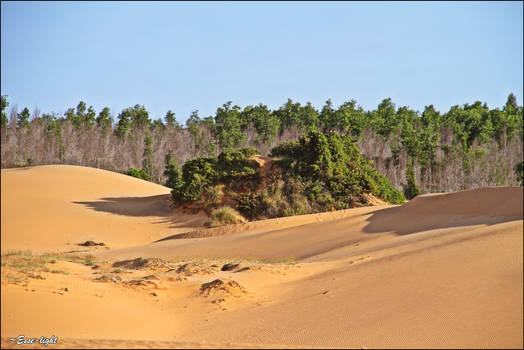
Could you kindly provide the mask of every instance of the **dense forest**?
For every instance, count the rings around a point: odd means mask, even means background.
[[[433,192],[454,191],[478,187],[519,185],[522,177],[523,108],[517,104],[515,95],[510,94],[505,105],[500,108],[490,108],[483,102],[453,106],[445,113],[438,112],[431,104],[421,112],[403,106],[397,107],[390,98],[385,99],[373,110],[365,111],[352,100],[335,107],[329,99],[319,111],[309,103],[304,105],[289,100],[277,109],[271,110],[264,104],[252,105],[242,108],[229,102],[217,108],[215,115],[202,118],[194,111],[183,126],[176,120],[174,112],[168,111],[163,119],[152,119],[144,106],[137,105],[126,108],[114,116],[107,107],[98,112],[82,101],[62,115],[9,107],[8,96],[2,96],[1,135],[1,168],[48,164],[65,164],[89,166],[125,173],[165,184],[168,179],[165,173],[167,164],[181,165],[198,157],[217,157],[225,151],[249,147],[256,149],[262,155],[267,155],[282,142],[298,141],[301,136],[314,132],[327,135],[332,131],[352,139],[371,166],[388,179],[393,187],[412,197],[407,191]]]

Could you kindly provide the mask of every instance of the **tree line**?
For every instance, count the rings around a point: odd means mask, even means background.
[[[332,131],[352,137],[362,153],[381,174],[385,175],[396,189],[403,190],[407,187],[424,192],[447,192],[487,186],[518,185],[521,179],[514,171],[522,169],[523,107],[517,105],[515,94],[510,94],[502,108],[491,108],[481,102],[453,106],[443,114],[430,105],[420,112],[404,106],[397,107],[390,98],[386,98],[374,109],[366,111],[353,99],[335,107],[329,99],[319,110],[309,103],[303,104],[288,99],[283,105],[273,110],[262,104],[241,107],[230,102],[218,107],[214,115],[201,118],[197,110],[191,113],[184,125],[178,122],[173,111],[168,111],[163,119],[152,119],[144,106],[138,104],[124,109],[115,116],[107,106],[98,112],[81,100],[76,107],[68,108],[64,114],[31,112],[26,107],[20,111],[15,107],[9,108],[8,96],[2,96],[1,135],[1,168],[48,164],[65,164],[89,166],[125,173],[133,173],[164,185],[168,179],[164,173],[171,161],[181,165],[188,160],[200,157],[216,157],[224,151],[252,147],[263,155],[282,142],[294,140],[310,132],[319,132],[327,135]]]

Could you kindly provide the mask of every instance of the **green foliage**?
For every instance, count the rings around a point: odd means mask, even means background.
[[[104,134],[109,130],[111,129],[112,123],[112,118],[110,113],[110,109],[108,107],[104,107],[102,111],[101,111],[96,119],[97,126],[102,129]]]
[[[302,122],[300,116],[300,103],[293,103],[291,99],[288,99],[286,103],[281,107],[273,113],[280,121],[281,125],[281,132],[283,132],[284,128],[290,128],[297,125],[301,126]]]
[[[311,207],[323,210],[334,208],[338,209],[352,207],[366,203],[361,193],[370,192],[376,196],[392,203],[399,203],[404,201],[402,194],[391,186],[388,180],[377,172],[366,159],[362,157],[356,144],[349,135],[340,135],[335,132],[330,132],[327,136],[317,131],[312,131],[300,138],[298,142],[292,141],[279,145],[271,150],[272,156],[284,157],[279,164],[283,169],[285,176],[290,176],[297,179],[305,184],[304,191],[309,199]]]
[[[374,110],[364,111],[353,99],[336,106],[329,100],[318,110],[309,103],[302,105],[289,99],[274,111],[261,103],[243,108],[228,102],[218,108],[215,115],[202,118],[194,110],[183,128],[176,120],[174,112],[168,111],[165,116],[165,125],[158,119],[152,122],[145,107],[137,104],[119,112],[114,130],[110,110],[106,107],[96,116],[94,109],[83,101],[66,111],[65,118],[58,119],[48,114],[41,118],[35,117],[35,124],[43,120],[47,128],[45,136],[46,143],[39,155],[30,154],[35,164],[50,162],[86,162],[91,166],[111,167],[110,162],[93,153],[94,149],[87,140],[92,134],[84,132],[95,125],[105,136],[112,131],[122,142],[107,154],[114,154],[130,147],[140,148],[140,135],[147,131],[154,135],[159,152],[165,152],[166,142],[160,140],[175,128],[181,131],[170,135],[189,138],[183,149],[177,150],[179,158],[203,156],[215,157],[220,150],[222,162],[215,158],[217,177],[233,191],[239,192],[257,189],[259,180],[249,161],[240,161],[242,155],[229,152],[245,146],[248,138],[250,143],[265,152],[277,137],[288,140],[305,133],[309,140],[302,139],[280,144],[272,150],[272,155],[281,158],[277,163],[287,175],[306,185],[308,191],[316,189],[306,196],[312,211],[330,207],[337,208],[362,204],[363,200],[356,193],[368,191],[390,202],[403,202],[402,194],[395,190],[360,155],[348,142],[329,135],[331,131],[346,134],[364,146],[367,154],[377,162],[380,167],[385,166],[395,182],[402,176],[404,161],[408,156],[419,171],[420,187],[423,191],[442,191],[451,182],[459,184],[461,189],[470,188],[481,174],[473,172],[489,158],[495,170],[490,171],[488,182],[507,184],[514,181],[511,174],[514,160],[508,158],[516,144],[512,139],[524,137],[523,108],[518,106],[516,96],[512,93],[501,108],[490,108],[480,101],[451,107],[449,111],[441,113],[432,105],[426,106],[421,113],[404,106],[397,107],[390,98],[384,98]],[[158,174],[163,164],[152,156],[152,145],[145,146],[142,168],[151,174]],[[33,122],[27,108],[15,115],[17,128],[25,131],[19,136],[39,132],[40,128],[27,129]],[[190,180],[187,188],[189,197],[197,197],[209,188],[205,180]],[[11,130],[7,129],[7,96],[2,96],[2,135],[3,147],[11,136]],[[28,146],[23,142],[13,142],[7,149],[18,147],[20,155],[2,158],[12,165],[14,159],[28,161],[28,156],[22,148]],[[280,213],[301,211],[300,206],[307,208],[297,199],[297,208],[292,209],[279,202],[272,208]],[[443,170],[448,166],[459,167],[448,181]],[[89,153],[73,151],[73,147],[90,147]],[[73,145],[63,143],[78,137],[82,140]],[[71,138],[67,127],[70,123],[76,127]],[[104,137],[104,147],[108,148],[108,142],[114,142],[112,137]],[[506,163],[500,161],[499,157],[506,157]],[[50,158],[45,152],[53,153]]]
[[[167,114],[166,112],[165,121],[166,125],[172,127],[179,129],[182,127],[180,125],[175,118],[175,113],[170,110],[168,110]]]
[[[244,177],[248,177],[250,179],[257,173],[256,171],[258,164],[248,158],[260,152],[253,148],[245,148],[238,150],[227,150],[223,152],[218,156],[217,161],[219,175],[222,180],[228,184],[235,180],[238,180]]]
[[[96,113],[92,106],[90,106],[89,109],[84,101],[80,101],[77,106],[76,110],[73,108],[69,108],[65,113],[66,120],[71,121],[76,128],[84,130],[85,129],[90,129],[94,125],[96,118]]]
[[[406,175],[407,183],[405,187],[405,195],[407,199],[411,199],[420,194],[420,190],[416,182],[415,173],[414,174],[413,163],[411,159],[408,163],[406,170]]]
[[[203,192],[202,190],[201,198],[204,204],[207,208],[217,205],[223,198],[224,197],[224,193],[220,187],[220,186],[216,185],[214,186],[208,186],[204,187]]]
[[[331,99],[328,99],[323,107],[319,116],[320,123],[323,131],[326,132],[334,130],[338,127],[338,123],[336,111],[333,107]]]
[[[152,121],[151,125],[151,129],[154,130],[162,130],[166,127],[160,119],[156,119]]]
[[[376,133],[386,139],[390,134],[395,132],[400,126],[398,115],[395,111],[395,105],[390,98],[386,98],[379,104],[377,109],[371,112],[371,125]]]
[[[273,157],[287,157],[293,159],[298,158],[299,156],[300,149],[300,145],[299,141],[293,140],[290,141],[281,143],[278,144],[278,145],[271,149],[271,153],[270,156]]]
[[[214,129],[214,121],[213,117],[208,117],[201,119],[198,114],[198,110],[194,110],[191,114],[189,118],[186,122],[186,127],[191,135],[194,147],[194,154],[202,153],[209,155],[214,155],[216,148],[216,144],[215,140],[211,136]]]
[[[282,158],[277,161],[282,173],[276,172],[263,190],[259,192],[237,193],[234,198],[238,203],[237,208],[249,218],[286,216],[348,208],[367,204],[367,200],[362,193],[370,193],[391,203],[398,204],[403,203],[405,199],[402,193],[391,186],[388,180],[374,169],[368,161],[360,155],[360,151],[349,135],[340,135],[334,132],[325,135],[317,131],[312,131],[298,140],[279,144],[271,150],[271,156]]]
[[[8,119],[5,111],[9,105],[9,103],[7,100],[7,95],[2,95],[1,98],[1,121],[0,125],[2,129],[5,129],[6,128],[8,123]]]
[[[125,138],[130,128],[131,123],[130,118],[129,112],[127,110],[123,110],[118,116],[118,122],[115,131],[116,136],[122,140]]]
[[[333,122],[339,130],[346,131],[352,136],[358,138],[366,126],[366,120],[364,112],[361,107],[356,108],[356,100],[352,100],[343,104],[336,110],[334,118],[336,120]]]
[[[29,128],[30,124],[29,117],[30,119],[30,113],[28,108],[26,107],[21,112],[17,114],[17,127],[18,129],[23,128]]]
[[[368,165],[368,175],[370,178],[369,182],[371,187],[371,192],[376,196],[392,204],[403,204],[406,199],[402,192],[392,187],[388,179],[377,171],[376,169]]]
[[[231,100],[217,109],[215,117],[214,137],[217,139],[219,146],[223,149],[233,149],[246,143],[246,136],[242,129],[242,123],[240,107],[236,105],[231,108]]]
[[[258,106],[246,106],[240,115],[241,125],[241,130],[245,131],[249,125],[253,125],[259,136],[256,141],[257,144],[272,142],[280,128],[280,121],[276,115],[271,113],[267,106],[260,103]]]
[[[146,171],[142,169],[130,168],[125,173],[125,175],[133,176],[134,177],[148,181],[151,181],[151,177]]]
[[[144,148],[142,164],[143,169],[149,176],[151,178],[153,170],[153,155],[154,157],[152,146],[152,139],[148,132],[146,132],[146,134],[144,138]]]
[[[257,163],[248,159],[259,152],[253,148],[247,148],[245,149],[223,151],[217,158],[213,157],[200,157],[186,161],[182,168],[182,172],[181,181],[177,182],[177,186],[173,187],[172,196],[174,203],[180,203],[186,201],[194,202],[215,197],[213,193],[217,191],[211,188],[220,183],[224,183],[237,190],[245,186],[256,185],[259,181],[259,177],[256,171]]]
[[[120,139],[124,139],[127,135],[130,129],[142,129],[148,127],[151,123],[148,112],[143,105],[137,105],[124,109],[118,116],[118,121],[115,133]]]
[[[49,114],[44,114],[41,119],[43,123],[47,126],[46,137],[49,141],[55,141],[56,148],[58,156],[58,162],[62,163],[65,153],[66,149],[63,140],[62,129],[62,125],[63,119],[57,119],[55,115],[53,113]]]
[[[166,161],[165,169],[163,175],[167,178],[165,186],[174,189],[180,189],[183,185],[182,176],[182,172],[173,157],[170,153],[166,155],[165,163]]]
[[[182,168],[182,179],[183,185],[178,188],[174,188],[172,192],[172,197],[175,203],[179,203],[185,201],[196,201],[202,198],[202,193],[206,187],[215,185],[219,178],[219,174],[217,170],[217,158],[199,157],[195,159],[186,161]]]

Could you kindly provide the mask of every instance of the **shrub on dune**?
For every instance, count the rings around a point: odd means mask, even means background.
[[[131,176],[148,181],[151,181],[151,177],[146,171],[142,169],[130,168],[125,173],[125,175]]]
[[[211,227],[215,227],[232,224],[244,223],[248,221],[243,217],[234,209],[230,207],[224,206],[213,211],[210,218],[205,225]]]

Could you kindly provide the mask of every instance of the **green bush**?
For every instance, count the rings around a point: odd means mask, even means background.
[[[406,172],[407,183],[405,187],[405,194],[406,198],[411,199],[420,194],[420,190],[416,182],[413,166],[413,162],[414,161],[410,160],[407,165]]]
[[[214,193],[213,187],[220,183],[226,184],[230,187],[237,191],[245,187],[252,190],[257,186],[260,181],[260,176],[257,172],[258,165],[255,161],[248,159],[252,156],[259,153],[255,148],[245,148],[237,150],[227,150],[221,153],[217,158],[211,157],[199,157],[195,159],[189,160],[183,165],[181,177],[177,180],[172,192],[172,198],[175,203],[180,203],[186,201],[194,202],[200,200],[205,200]],[[177,177],[176,170],[173,170],[173,176]]]
[[[390,182],[386,177],[382,175],[374,168],[368,166],[367,172],[365,175],[370,186],[371,192],[375,196],[384,200],[392,204],[400,204],[404,203],[406,199],[403,193],[391,186]]]
[[[371,192],[376,196],[394,204],[401,204],[405,199],[402,193],[391,186],[388,179],[377,172],[361,154],[356,144],[350,136],[331,132],[325,135],[317,131],[313,131],[301,137],[298,141],[291,141],[280,144],[271,150],[271,155],[283,158],[277,162],[287,177],[293,177],[310,185],[307,191],[307,196],[313,207],[323,211],[332,208],[345,208],[365,204],[366,200],[361,194],[365,192]]]
[[[143,169],[129,168],[124,174],[148,181],[151,181],[151,176],[144,170]]]
[[[372,167],[370,162],[362,156],[356,144],[350,136],[331,132],[326,135],[314,129],[296,141],[281,143],[271,150],[271,156],[280,157],[263,189],[257,190],[261,180],[257,162],[249,158],[257,153],[254,149],[225,150],[216,158],[197,158],[186,162],[182,168],[181,185],[173,189],[173,201],[180,203],[186,201],[194,202],[199,201],[209,209],[217,204],[222,195],[216,186],[220,183],[225,184],[225,189],[237,203],[236,208],[249,219],[279,217],[335,210],[367,205],[367,200],[363,193],[370,193],[391,203],[401,204],[405,199],[402,193],[391,186],[388,180]]]
[[[172,154],[166,154],[166,162],[165,169],[163,175],[167,177],[166,181],[165,186],[174,189],[179,188],[183,185],[182,178],[182,172],[175,161],[172,158]]]
[[[260,181],[257,171],[258,163],[249,159],[252,155],[259,154],[257,150],[253,148],[244,148],[246,149],[234,150],[227,150],[223,152],[218,156],[217,163],[219,171],[220,180],[226,184],[233,185],[234,189],[238,190],[244,185],[248,184],[255,181],[255,185]]]

